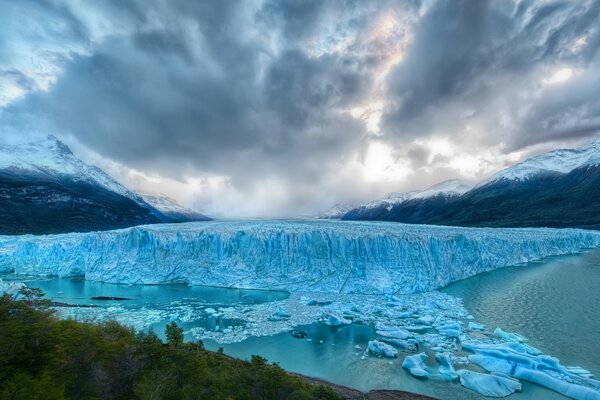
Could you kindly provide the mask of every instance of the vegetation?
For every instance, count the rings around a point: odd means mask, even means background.
[[[72,320],[59,320],[39,289],[24,288],[17,299],[5,294],[0,299],[0,399],[30,400],[35,399],[273,399],[339,399],[338,395],[329,388],[310,384],[301,378],[290,375],[275,364],[269,364],[261,357],[253,356],[250,362],[231,358],[220,353],[206,351],[201,343],[183,343],[183,331],[175,324],[170,324],[165,332],[169,342],[165,345],[154,332],[136,332],[113,321],[100,324],[84,323]]]

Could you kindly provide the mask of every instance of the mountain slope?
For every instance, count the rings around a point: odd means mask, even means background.
[[[158,210],[164,215],[174,222],[205,221],[211,220],[210,218],[192,209],[182,206],[175,200],[164,194],[157,195],[149,194],[143,194],[144,200]]]
[[[320,219],[339,219],[343,217],[347,213],[355,207],[345,204],[336,203],[333,207],[326,211],[320,213],[315,216],[315,218]]]
[[[521,163],[503,170],[461,195],[443,199],[429,198],[424,201],[409,200],[395,205],[384,213],[367,215],[358,213],[354,210],[345,215],[343,219],[371,219],[414,223],[467,226],[514,227],[565,227],[600,228],[600,139],[589,145],[575,149],[563,149],[550,152],[527,160]]]
[[[386,220],[390,221],[415,222],[422,220],[424,215],[432,213],[444,207],[458,197],[472,188],[472,184],[466,181],[455,179],[441,182],[422,191],[413,191],[405,193],[391,193],[382,199],[369,202],[350,211],[341,218],[344,220]]]
[[[27,233],[40,234],[76,231],[86,231],[118,228],[141,224],[165,222],[168,218],[144,201],[140,196],[124,187],[98,168],[86,164],[75,156],[66,145],[52,135],[43,141],[12,146],[6,145],[0,146],[0,234],[20,234]]]

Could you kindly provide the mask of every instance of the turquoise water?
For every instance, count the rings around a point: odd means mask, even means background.
[[[510,267],[482,274],[453,284],[442,290],[447,293],[463,298],[467,308],[477,319],[491,326],[499,326],[506,330],[519,333],[525,336],[530,344],[538,347],[547,354],[557,357],[566,365],[580,365],[594,373],[596,378],[600,377],[600,359],[597,348],[600,342],[600,249],[579,255],[554,257],[542,263],[531,263],[521,267]]]
[[[479,275],[453,284],[442,291],[463,298],[466,307],[478,321],[493,329],[497,327],[524,335],[529,339],[529,343],[550,355],[557,356],[565,365],[580,365],[600,377],[600,363],[595,351],[600,339],[600,320],[598,310],[600,301],[600,250],[580,255],[557,257],[542,263],[531,263],[521,267],[511,267]],[[239,343],[219,344],[209,340],[205,341],[207,348],[215,350],[221,345],[227,354],[242,358],[257,354],[278,363],[286,369],[363,390],[378,389],[399,389],[423,393],[443,399],[479,399],[483,397],[457,384],[433,379],[424,381],[413,378],[401,367],[402,353],[398,359],[361,358],[368,341],[376,337],[373,326],[353,325],[337,328],[316,323],[300,327],[308,332],[309,340],[293,338],[288,332],[271,336],[251,338]],[[27,285],[42,288],[53,300],[76,304],[89,304],[105,307],[117,304],[127,309],[163,309],[174,304],[199,304],[217,307],[238,304],[256,304],[285,299],[289,295],[284,292],[228,289],[177,285],[153,286],[132,286],[104,284],[79,280],[54,279],[30,280]],[[512,395],[512,399],[563,399],[564,397],[532,384],[523,383],[523,392]],[[243,323],[239,321],[212,317],[182,324],[185,330],[197,325],[212,329],[219,325],[220,329]],[[92,296],[115,296],[132,298],[125,301],[91,301]],[[170,318],[161,315],[161,319],[152,323],[153,328],[160,333]]]

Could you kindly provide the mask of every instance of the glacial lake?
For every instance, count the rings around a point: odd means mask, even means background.
[[[579,255],[554,257],[541,262],[500,269],[457,282],[442,290],[446,294],[462,298],[465,306],[477,321],[492,329],[497,327],[526,336],[529,344],[540,349],[546,354],[558,357],[564,365],[578,365],[591,371],[595,377],[600,377],[600,358],[596,352],[600,337],[600,249]],[[212,350],[223,347],[226,354],[247,359],[253,354],[261,355],[289,370],[362,390],[381,389],[398,389],[421,393],[444,399],[480,399],[484,397],[455,383],[435,379],[419,380],[408,374],[402,367],[403,352],[396,359],[362,358],[367,341],[377,338],[373,326],[353,324],[341,327],[331,327],[319,322],[299,327],[308,333],[308,339],[298,339],[286,332],[270,336],[252,337],[241,342],[220,344],[212,340],[204,340],[206,347]],[[134,286],[105,284],[74,279],[18,279],[33,287],[39,287],[53,300],[66,303],[94,305],[106,310],[135,310],[131,317],[131,324],[145,322],[160,334],[170,320],[169,311],[174,307],[196,304],[213,307],[241,306],[273,302],[288,298],[289,294],[284,292],[228,289],[179,285],[149,286]],[[211,330],[236,327],[241,321],[223,319],[217,316],[186,323],[185,317],[177,321],[188,331],[196,326]],[[512,394],[511,399],[564,399],[565,397],[533,384],[523,382],[523,392]],[[91,300],[96,296],[111,296],[131,298],[124,301]],[[189,332],[186,339],[195,340]]]

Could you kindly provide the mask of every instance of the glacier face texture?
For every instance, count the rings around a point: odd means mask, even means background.
[[[111,231],[40,236],[0,236],[0,272],[34,275],[48,275],[61,277],[82,276],[89,280],[113,283],[154,284],[181,282],[192,284],[242,288],[340,293],[386,294],[423,292],[443,287],[450,283],[485,271],[539,259],[547,256],[575,253],[588,248],[600,247],[600,232],[571,229],[505,229],[445,227],[378,222],[308,221],[214,221],[198,223],[151,225]]]

